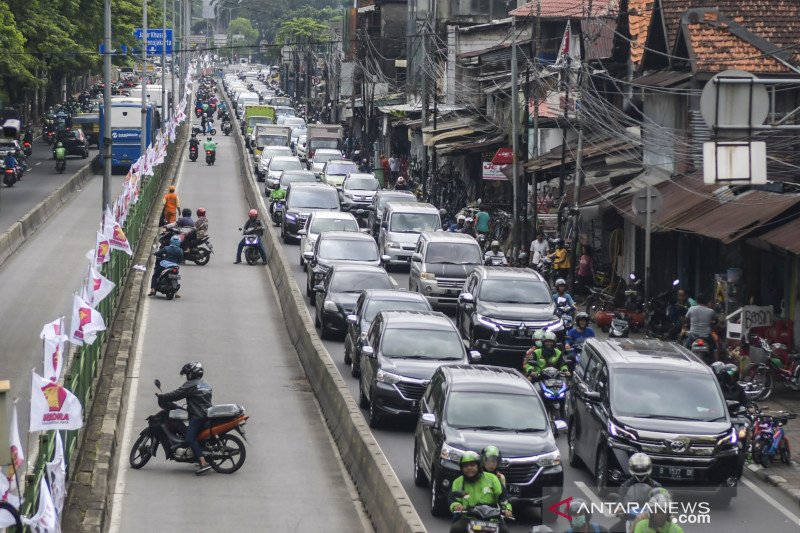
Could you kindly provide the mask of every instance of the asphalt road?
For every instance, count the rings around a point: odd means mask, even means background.
[[[189,162],[186,150],[179,174],[178,192],[183,207],[207,209],[214,252],[208,266],[184,265],[181,270],[181,298],[169,301],[159,294],[144,303],[122,440],[110,532],[235,530],[240,531],[363,531],[356,495],[349,489],[314,397],[284,327],[280,307],[264,266],[233,265],[240,227],[247,219],[247,209],[238,173],[234,139],[217,134],[218,150],[216,166]],[[205,368],[205,379],[214,387],[213,403],[240,403],[251,417],[246,427],[248,441],[246,462],[238,472],[229,475],[210,472],[198,479],[191,464],[166,462],[161,452],[140,471],[128,467],[128,454],[133,441],[144,426],[146,417],[158,411],[153,380],[160,377],[165,390],[175,388],[184,380],[178,373],[184,362],[199,359]]]
[[[683,525],[685,532],[693,531],[743,533],[755,532],[784,533],[797,532],[800,527],[800,512],[796,504],[783,494],[749,474],[740,485],[737,497],[728,509],[716,509],[712,503],[708,525]],[[372,431],[430,532],[446,532],[449,528],[449,519],[434,518],[430,513],[430,490],[414,486],[412,475],[413,435],[415,424],[413,420],[394,424]],[[566,437],[563,433],[558,439],[565,472],[564,497],[582,498],[591,501],[599,501],[593,490],[593,477],[585,470],[570,468],[566,461],[567,453]],[[349,369],[343,362],[343,342],[327,340],[324,344],[349,387],[354,399],[358,396],[357,379],[350,376]],[[303,289],[307,277],[299,265],[299,246],[295,244],[282,244],[298,284]],[[540,524],[536,513],[525,513],[510,529],[517,532],[528,531],[532,524]],[[401,287],[408,287],[408,273],[394,270],[391,274]],[[567,521],[560,517],[552,529],[558,531],[568,528]],[[602,525],[609,526],[616,522],[612,517],[596,517]],[[692,496],[684,496],[684,501],[704,501]],[[307,308],[313,317],[313,310],[306,299]]]
[[[24,175],[23,179],[10,188],[0,185],[0,233],[6,231],[12,224],[20,219],[32,208],[65,182],[80,168],[92,160],[97,154],[97,147],[90,148],[89,158],[85,159],[75,156],[68,156],[66,170],[60,174],[55,171],[55,162],[52,158],[52,147],[48,145],[38,136],[34,141],[32,153],[28,160],[28,170]]]

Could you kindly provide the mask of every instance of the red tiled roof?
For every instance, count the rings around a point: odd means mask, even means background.
[[[631,37],[631,57],[634,64],[639,64],[643,56],[650,24],[656,0],[629,0],[629,30]]]
[[[786,66],[771,56],[765,56],[764,52],[752,44],[732,34],[727,27],[717,26],[702,22],[686,24],[686,28],[694,57],[693,71],[698,72],[720,72],[730,69],[737,69],[753,73],[781,73],[789,70]]]
[[[561,19],[572,18],[577,19],[588,18],[588,8],[591,0],[541,0],[541,18]],[[618,0],[597,0],[591,2],[592,8],[592,17],[599,17],[616,16],[619,8]],[[510,16],[531,18],[536,17],[537,9],[536,1],[532,1],[525,5],[517,8],[509,12]]]

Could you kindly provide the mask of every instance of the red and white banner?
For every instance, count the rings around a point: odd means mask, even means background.
[[[52,381],[57,381],[60,377],[63,368],[65,356],[65,343],[69,338],[65,335],[60,335],[56,336],[46,337],[43,340],[43,376]]]
[[[87,252],[86,257],[98,267],[111,260],[111,250],[109,241],[104,234],[98,231],[97,236],[96,245],[94,249]]]
[[[52,337],[64,334],[64,317],[62,317],[44,325],[40,333],[40,338]]]
[[[89,272],[89,276],[86,280],[81,297],[87,303],[94,308],[111,293],[116,285],[98,272],[94,266],[90,264]]]
[[[45,379],[32,371],[32,383],[30,409],[30,432],[64,429],[74,430],[82,427],[82,407],[80,401],[74,394],[55,382]]]
[[[102,315],[77,295],[74,295],[72,318],[70,329],[70,342],[77,345],[92,344],[95,340],[99,331],[104,331],[106,328]]]
[[[26,461],[19,434],[17,407],[15,402],[12,409],[11,420],[9,430],[9,442],[12,462],[8,469],[6,477],[10,480],[13,479],[15,470],[18,474]]]
[[[125,252],[129,255],[133,255],[130,244],[121,226],[117,221],[109,208],[107,206],[104,216],[103,235],[108,239],[109,245],[112,249],[120,250]]]

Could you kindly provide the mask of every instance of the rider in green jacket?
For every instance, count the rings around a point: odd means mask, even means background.
[[[468,450],[461,456],[460,463],[462,476],[456,478],[451,487],[450,498],[451,502],[450,509],[451,513],[460,513],[478,505],[484,505],[499,506],[503,511],[504,516],[508,517],[512,516],[511,504],[504,500],[504,491],[500,481],[494,474],[481,471],[481,461],[478,454]],[[466,533],[469,522],[469,518],[462,516],[454,521],[450,529],[450,533]],[[500,524],[500,532],[505,533],[509,531],[504,524]]]
[[[547,367],[553,367],[557,369],[561,372],[568,372],[569,368],[567,363],[562,356],[561,350],[556,347],[556,335],[552,332],[546,332],[544,335],[541,348],[533,349],[529,350],[526,354],[523,363],[524,375],[534,378]]]

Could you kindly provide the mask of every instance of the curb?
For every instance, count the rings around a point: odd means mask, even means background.
[[[371,432],[347,385],[339,373],[332,358],[322,343],[306,310],[303,297],[292,275],[288,261],[279,243],[279,238],[271,224],[267,223],[265,237],[268,259],[268,271],[272,278],[282,305],[282,311],[289,336],[317,399],[328,427],[376,531],[403,533],[423,533],[427,530],[397,476]],[[269,220],[268,209],[261,195],[249,164],[245,161],[240,174],[248,204],[257,209],[262,220]],[[239,129],[234,127],[233,135],[241,154],[247,154]]]
[[[124,401],[129,379],[127,375],[129,364],[135,349],[135,334],[141,319],[140,309],[146,297],[148,282],[147,272],[152,261],[151,245],[158,230],[159,203],[157,196],[134,254],[131,264],[145,264],[147,271],[131,270],[115,317],[112,324],[95,391],[95,397],[71,476],[62,524],[62,531],[76,531],[98,533],[107,530],[114,496],[114,470],[117,446],[121,443],[126,406]],[[177,149],[165,172],[161,185],[162,193],[168,183],[175,181],[176,170],[182,159],[187,135],[185,126],[179,132],[176,142]]]
[[[796,487],[789,483],[786,479],[779,475],[770,473],[775,472],[756,464],[749,464],[746,468],[754,475],[761,480],[773,486],[786,495],[796,504],[800,506],[800,488]],[[800,470],[800,465],[795,461],[791,461],[791,467]]]
[[[69,202],[76,193],[80,191],[84,183],[94,175],[92,171],[92,163],[90,162],[81,168],[63,184],[51,193],[30,210],[18,221],[11,225],[9,229],[0,235],[0,267],[4,264],[8,258],[52,216],[65,204]]]

